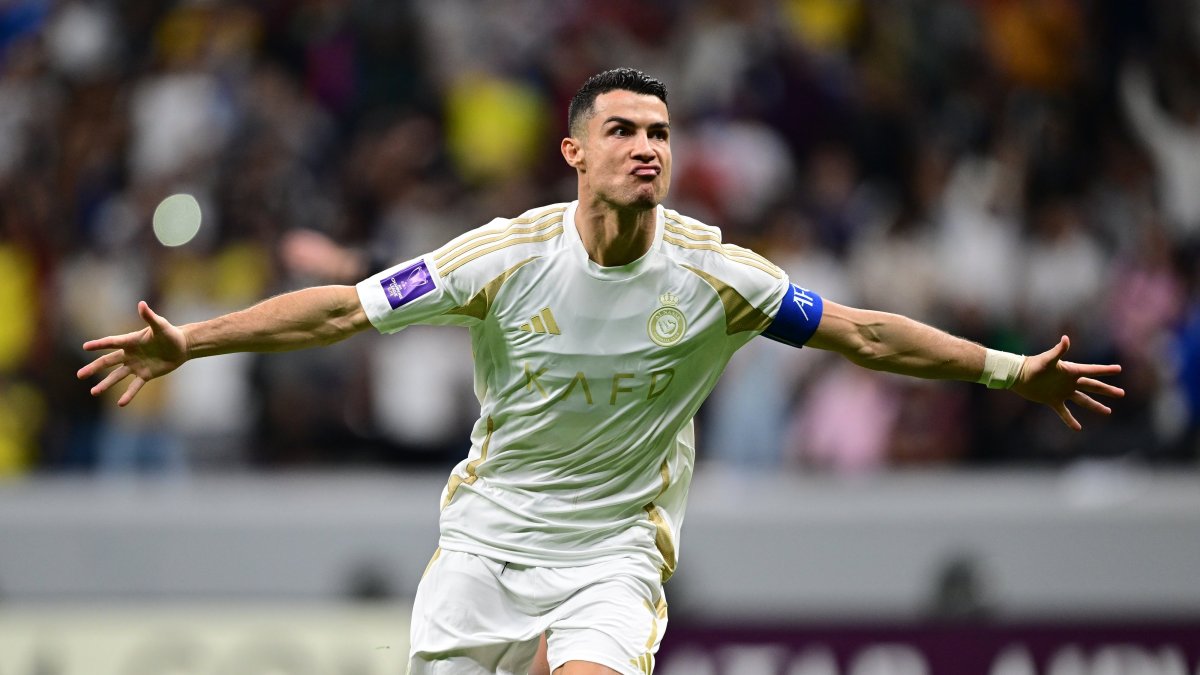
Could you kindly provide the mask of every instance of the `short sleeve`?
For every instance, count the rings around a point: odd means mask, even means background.
[[[389,268],[365,279],[356,285],[358,296],[371,323],[382,333],[394,333],[409,325],[418,324],[457,324],[468,325],[474,321],[467,315],[448,313],[462,304],[463,289],[456,289],[448,279],[440,277],[428,254]]]
[[[766,258],[749,249],[723,242],[720,229],[683,216],[671,210],[665,210],[663,241],[668,251],[682,266],[703,279],[716,293],[725,310],[727,334],[735,350],[767,328],[772,322],[790,286],[786,273]]]
[[[763,331],[762,335],[776,341],[796,347],[802,347],[815,333],[820,323],[824,307],[823,298],[815,292],[791,283],[790,288],[783,298],[770,325]]]
[[[561,224],[567,205],[560,204],[531,211],[515,219],[494,219],[486,225],[466,232],[437,250],[388,268],[361,281],[355,287],[370,322],[382,333],[394,333],[409,325],[420,324],[475,326],[487,317],[492,303],[504,282],[525,265],[542,256],[564,230]]]

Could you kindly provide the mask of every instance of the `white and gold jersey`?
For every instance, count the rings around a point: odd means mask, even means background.
[[[452,324],[470,327],[475,365],[475,388],[481,407],[468,456],[454,469],[442,496],[440,547],[526,565],[559,566],[586,564],[617,556],[652,556],[666,577],[673,573],[694,457],[693,417],[734,351],[768,327],[790,287],[785,273],[757,253],[722,242],[720,231],[659,206],[654,244],[645,256],[623,267],[600,267],[589,259],[574,225],[576,202],[534,209],[515,219],[499,219],[456,238],[437,251],[392,267],[356,285],[371,323],[387,334],[411,324]]]

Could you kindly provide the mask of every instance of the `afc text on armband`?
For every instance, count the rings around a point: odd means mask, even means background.
[[[549,391],[551,386],[541,381],[549,367],[536,369],[524,361],[525,385],[526,391],[539,393],[543,399],[553,399],[554,405],[573,396],[577,397],[588,405],[593,405],[596,399],[592,393],[600,394],[601,400],[606,397],[609,405],[616,405],[619,395],[631,394],[646,401],[653,400],[666,391],[673,381],[675,370],[670,368],[653,371],[643,375],[627,372],[616,372],[609,378],[592,378],[591,383],[581,370],[576,372],[563,388],[556,392]]]
[[[814,301],[809,290],[792,284],[792,299],[798,309],[802,314],[807,322],[811,320],[805,307],[810,308],[814,306]]]

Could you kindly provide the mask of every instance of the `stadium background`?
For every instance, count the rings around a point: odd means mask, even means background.
[[[430,249],[491,217],[573,197],[574,179],[558,155],[568,97],[591,72],[631,64],[664,79],[670,88],[676,178],[668,203],[775,260],[799,282],[841,302],[897,311],[1009,351],[1038,351],[1070,332],[1074,360],[1123,363],[1126,397],[1107,420],[1085,417],[1083,434],[1068,433],[1051,413],[977,386],[924,383],[860,372],[823,355],[757,342],[738,355],[700,416],[700,462],[660,671],[671,673],[1200,673],[1200,25],[1200,3],[1060,0],[890,1],[819,0],[666,2],[360,0],[228,1],[10,0],[0,4],[0,606],[0,673],[392,673],[404,650],[408,600],[435,541],[436,494],[464,446],[473,413],[468,342],[462,330],[417,328],[293,355],[215,357],[150,385],[126,411],[74,380],[84,339],[134,328],[139,298],[178,323],[242,307],[266,295],[357,275]],[[174,192],[194,193],[205,210],[200,236],[178,249],[158,245],[148,224],[156,203]]]

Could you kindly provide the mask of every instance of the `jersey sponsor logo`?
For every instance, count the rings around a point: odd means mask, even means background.
[[[518,327],[521,331],[541,334],[560,335],[561,333],[553,314],[549,307],[545,307],[539,313],[531,318],[530,322],[522,324]]]
[[[390,305],[394,310],[434,290],[435,284],[425,262],[421,260],[380,281]]]
[[[556,388],[555,384],[561,384],[561,378],[552,379],[547,374],[549,366],[532,365],[526,361],[523,365],[525,391],[530,394],[537,393],[543,400],[551,400],[553,405],[569,400],[582,401],[591,406],[604,401],[604,393],[608,393],[607,404],[614,407],[620,401],[636,400],[653,401],[663,394],[673,382],[675,374],[673,367],[655,370],[648,373],[620,372],[613,373],[611,377],[611,387],[605,386],[610,382],[607,376],[590,375],[599,396],[593,398],[593,386],[586,374],[579,370],[562,388]]]
[[[682,338],[686,330],[687,324],[685,316],[677,307],[679,299],[673,294],[668,292],[661,295],[659,299],[661,306],[650,315],[647,325],[648,334],[652,341],[660,346],[666,347],[678,343]]]

